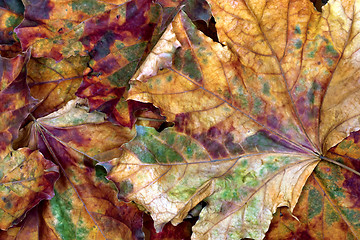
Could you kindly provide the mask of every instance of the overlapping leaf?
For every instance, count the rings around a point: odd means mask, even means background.
[[[144,215],[144,234],[145,232],[146,239],[153,240],[185,240],[190,239],[191,235],[191,228],[193,224],[189,221],[185,221],[180,224],[176,226],[174,226],[170,223],[166,224],[162,230],[161,232],[156,232],[156,231],[153,225],[153,222],[150,216],[146,215]]]
[[[86,55],[86,50],[90,51],[88,43],[81,40],[89,34],[89,26],[85,26],[87,21],[96,18],[101,19],[101,15],[109,10],[114,9],[125,2],[124,0],[114,1],[104,1],[100,2],[92,0],[86,1],[80,0],[70,1],[64,4],[64,2],[53,0],[49,1],[26,1],[25,6],[25,20],[17,27],[16,32],[21,42],[23,50],[28,49],[31,45],[33,57],[50,57],[58,60],[69,57],[76,54]]]
[[[78,97],[88,98],[92,110],[99,110],[105,112],[111,121],[126,126],[131,127],[136,120],[129,111],[129,107],[123,96],[130,78],[135,72],[139,63],[148,49],[156,26],[161,24],[161,17],[162,13],[160,5],[147,0],[133,1],[104,2],[90,1],[76,1],[70,2],[65,5],[60,1],[27,2],[26,7],[25,20],[17,29],[17,33],[25,50],[31,45],[33,57],[49,57],[59,60],[78,54],[83,56],[89,54],[92,59],[87,70],[84,74],[83,82],[77,93]],[[38,14],[41,8],[42,13]]]
[[[134,84],[129,94],[129,99],[152,103],[159,108],[169,121],[175,121],[176,126],[159,134],[148,128],[138,127],[135,140],[127,144],[122,157],[111,161],[108,166],[109,176],[117,185],[123,198],[136,201],[149,210],[159,229],[166,222],[180,223],[190,209],[205,198],[208,204],[200,214],[200,219],[193,228],[193,239],[238,239],[246,237],[261,239],[267,230],[273,213],[278,206],[288,206],[293,210],[306,180],[324,153],[359,127],[359,69],[358,65],[359,33],[358,19],[359,1],[330,1],[320,15],[309,1],[285,1],[251,1],[236,2],[224,1],[209,1],[216,21],[219,38],[223,45],[213,41],[197,31],[185,14],[181,13],[168,29],[166,44],[156,46],[136,75]]]
[[[88,57],[84,57],[76,56],[65,59],[57,63],[55,60],[46,58],[31,58],[27,65],[28,71],[27,78],[27,82],[30,88],[31,95],[35,98],[41,101],[41,103],[37,105],[37,107],[32,113],[35,118],[42,117],[60,109],[70,100],[76,98],[75,93],[80,85],[83,77],[83,72],[87,66]]]
[[[104,178],[106,172],[100,167],[95,167],[96,161],[93,157],[100,154],[104,157],[108,151],[110,155],[120,146],[133,137],[134,131],[128,128],[116,126],[104,120],[105,115],[98,112],[88,113],[88,107],[85,100],[72,100],[62,109],[36,121],[33,126],[30,145],[38,145],[41,152],[58,164],[62,171],[61,177],[54,186],[55,196],[49,201],[44,203],[39,213],[38,230],[39,236],[47,236],[47,239],[72,239],[76,236],[86,239],[143,239],[142,226],[142,214],[135,205],[117,201],[115,188],[109,181]]]
[[[4,2],[5,1],[0,2],[0,24],[1,22],[0,44],[5,44],[10,45],[14,43],[15,43],[15,41],[13,33],[14,28],[18,26],[22,20],[23,19],[23,15],[24,7],[21,1],[13,0],[14,1]]]
[[[24,6],[21,0],[7,0],[3,1],[0,1],[0,50],[1,56],[6,57],[14,57],[21,52],[21,48],[17,38],[14,32],[14,28],[18,26],[23,19],[24,10]]]
[[[285,208],[281,217],[278,213],[275,217],[267,235],[266,239],[293,239],[295,236],[298,239],[356,239],[360,234],[359,222],[360,210],[358,202],[360,177],[353,172],[335,165],[325,162],[321,162],[310,177],[304,188],[302,195],[299,200],[298,204],[293,213],[299,220],[299,221],[289,214]],[[326,157],[334,159],[339,162],[344,164],[354,170],[359,171],[360,146],[359,145],[359,132],[354,132],[335,147],[330,150]]]
[[[31,96],[25,81],[26,71],[23,67],[29,56],[19,56],[11,59],[0,58],[1,73],[0,88],[0,100],[1,104],[0,111],[0,192],[1,199],[0,204],[0,229],[4,230],[17,223],[25,216],[26,212],[35,206],[43,199],[51,199],[53,195],[53,185],[58,177],[58,169],[53,163],[45,159],[43,155],[38,151],[33,151],[27,148],[22,148],[14,151],[11,145],[13,140],[17,137],[20,126],[22,122],[27,116],[34,105],[34,100]]]
[[[204,1],[112,1],[77,0],[64,3],[56,0],[26,1],[25,21],[16,29],[24,50],[30,48],[35,58],[30,60],[28,78],[32,96],[41,100],[35,109],[24,79],[26,72],[21,70],[26,57],[3,60],[4,72],[1,82],[0,137],[1,187],[0,209],[7,213],[0,216],[3,230],[27,217],[20,225],[0,234],[3,239],[33,238],[38,239],[143,239],[142,214],[133,204],[116,201],[116,187],[104,178],[105,174],[100,166],[95,166],[98,162],[109,170],[108,178],[115,182],[121,200],[133,200],[149,211],[158,231],[165,225],[163,233],[144,230],[150,239],[188,237],[189,224],[182,224],[186,229],[180,233],[181,225],[172,228],[168,222],[178,225],[201,200],[208,202],[193,230],[193,239],[240,239],[246,237],[262,239],[278,206],[288,206],[293,210],[309,175],[321,159],[343,163],[348,167],[321,162],[308,180],[294,214],[299,216],[300,223],[287,225],[279,215],[266,238],[273,239],[295,237],[321,239],[328,236],[323,229],[332,228],[332,237],[351,239],[360,234],[356,220],[359,214],[357,200],[358,176],[353,169],[358,170],[358,133],[350,133],[360,129],[359,117],[359,1],[331,0],[320,15],[307,0],[255,1],[209,1],[221,43],[217,43],[198,31],[190,20],[210,20],[209,5]],[[17,39],[9,34],[21,19],[21,14],[13,10],[7,2],[0,21],[5,21],[4,38],[9,45]],[[152,128],[137,126],[137,136],[133,141],[135,115],[146,121],[156,119],[155,124],[141,124],[158,128],[164,119],[155,109],[137,101],[154,104],[174,126],[159,133]],[[20,125],[31,110],[36,120],[21,131],[29,136],[14,141]],[[47,159],[52,159],[62,170],[61,178],[55,183],[55,197],[28,212],[43,199],[49,199],[53,196],[52,187],[58,176],[56,165],[45,159],[38,147]],[[76,96],[74,92],[89,101],[73,100],[64,108],[50,115]],[[133,76],[132,90],[127,94],[128,80]],[[14,151],[10,144],[27,147]],[[112,125],[106,119],[129,128]],[[184,4],[184,12],[174,16]],[[93,110],[105,112],[106,116]]]
[[[0,238],[4,240],[9,240],[24,239],[28,238],[29,239],[35,239],[33,240],[39,239],[39,228],[40,230],[39,225],[41,225],[39,216],[39,212],[38,208],[43,204],[39,203],[41,204],[37,206],[27,213],[27,216],[24,221],[23,221],[15,227],[13,227],[6,231],[0,231]],[[40,236],[43,236],[47,239],[52,239],[50,238],[46,238],[50,235],[42,233],[44,234]]]
[[[149,46],[149,42],[152,38],[154,29],[161,21],[161,9],[159,5],[150,3],[151,1],[135,1],[127,3],[114,11],[106,13],[100,20],[105,22],[99,26],[97,19],[91,20],[87,23],[90,33],[85,39],[93,49],[90,53],[93,60],[90,64],[92,74],[85,76],[82,84],[77,93],[78,97],[84,97],[88,98],[92,110],[96,109],[105,112],[113,122],[117,122],[124,126],[131,127],[135,120],[129,111],[128,103],[122,97],[128,86],[128,82],[137,69],[140,62]],[[92,37],[90,35],[97,35]]]

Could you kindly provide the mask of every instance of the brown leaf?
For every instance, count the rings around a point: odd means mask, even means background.
[[[298,221],[288,213],[285,208],[283,217],[276,214],[268,233],[266,239],[292,239],[297,236],[297,239],[337,239],[356,239],[360,234],[360,228],[358,225],[358,221],[360,214],[359,193],[360,176],[350,170],[360,171],[360,167],[359,163],[360,153],[359,132],[354,132],[335,147],[331,149],[326,156],[339,162],[346,165],[351,170],[326,162],[321,162],[310,177],[305,185],[297,206],[294,210],[293,214],[300,220]]]
[[[35,98],[41,101],[32,113],[34,117],[39,118],[58,110],[64,106],[70,100],[76,98],[75,93],[79,87],[83,77],[83,72],[89,59],[88,57],[84,57],[76,56],[57,62],[55,60],[47,58],[31,58],[27,65],[28,71],[27,78],[27,82],[30,88],[31,95]]]
[[[39,203],[42,199],[51,199],[53,195],[53,185],[58,177],[58,169],[53,163],[45,159],[43,155],[38,151],[33,151],[27,148],[22,148],[14,151],[11,145],[13,140],[17,137],[20,125],[29,113],[35,102],[30,93],[25,81],[26,71],[23,67],[27,60],[28,56],[19,56],[11,59],[0,58],[1,73],[0,88],[0,100],[1,104],[0,111],[0,192],[1,199],[0,204],[0,229],[4,230],[21,221],[27,212]]]
[[[116,126],[104,120],[105,115],[100,113],[88,113],[88,107],[85,100],[72,100],[63,108],[43,118],[37,119],[33,129],[33,140],[44,154],[58,164],[62,172],[61,178],[55,184],[55,196],[50,201],[45,203],[40,216],[44,222],[44,229],[39,230],[41,235],[43,231],[51,232],[59,239],[67,238],[71,239],[75,236],[80,236],[86,239],[142,239],[142,214],[133,203],[118,202],[115,188],[105,177],[105,171],[100,167],[96,167],[96,155],[111,152],[133,137],[133,131],[128,128]]]
[[[21,22],[23,20],[24,6],[21,0],[12,0],[10,1],[1,1],[0,4],[0,50],[1,56],[6,57],[16,57],[21,51],[21,47],[16,36],[14,32],[15,27],[17,27]]]
[[[165,45],[160,42],[153,50],[135,76],[128,99],[153,103],[169,121],[175,121],[175,127],[159,134],[150,129],[138,127],[136,139],[125,145],[126,150],[121,157],[110,161],[108,166],[109,176],[117,185],[120,191],[120,197],[138,202],[151,213],[158,230],[167,222],[179,223],[190,209],[205,198],[208,204],[200,214],[200,219],[193,228],[193,239],[218,239],[263,238],[273,214],[278,206],[288,206],[293,210],[306,180],[321,158],[334,163],[333,156],[324,158],[330,148],[338,143],[352,131],[359,129],[358,83],[359,73],[358,56],[359,42],[358,9],[355,1],[331,1],[324,8],[322,14],[317,13],[310,1],[237,1],[209,1],[216,23],[220,44],[198,32],[185,13],[180,13],[168,29],[176,38],[168,38]]]

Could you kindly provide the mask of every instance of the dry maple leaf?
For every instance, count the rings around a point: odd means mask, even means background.
[[[19,41],[16,36],[14,32],[14,28],[20,24],[23,19],[24,7],[23,3],[19,0],[13,0],[9,1],[0,1],[0,42],[0,52],[1,56],[6,57],[14,57],[21,52],[21,47]]]
[[[27,116],[34,105],[35,101],[31,96],[25,80],[26,72],[24,65],[28,59],[29,54],[10,59],[0,57],[1,74],[0,87],[0,100],[1,104],[0,111],[0,194],[1,198],[0,207],[0,229],[5,230],[21,221],[29,210],[35,206],[43,199],[50,199],[54,196],[53,185],[59,176],[57,166],[50,161],[45,159],[43,155],[37,150],[34,151],[28,148],[22,148],[15,150],[12,147],[12,142],[17,136],[21,123]]]
[[[88,99],[92,111],[97,110],[106,113],[111,121],[122,126],[132,127],[135,121],[128,103],[123,96],[128,88],[128,82],[151,47],[161,33],[162,20],[167,17],[171,20],[173,16],[178,10],[172,8],[165,13],[166,9],[150,0],[118,1],[70,1],[66,3],[57,0],[49,1],[28,1],[25,5],[25,20],[15,29],[24,49],[32,48],[32,57],[49,57],[58,61],[76,55],[92,57],[87,67],[83,74],[83,79],[80,88],[74,83],[73,87],[77,89],[76,95]],[[63,85],[69,85],[72,81],[63,81]],[[175,1],[174,6],[181,4]],[[51,86],[43,86],[42,89],[46,88]],[[47,90],[41,94],[46,94]]]
[[[142,213],[133,203],[118,202],[115,185],[104,178],[106,173],[101,167],[95,168],[95,164],[100,159],[106,158],[106,154],[112,155],[115,150],[125,142],[129,141],[134,135],[134,130],[124,127],[116,126],[105,120],[105,114],[96,112],[90,113],[85,99],[70,100],[65,107],[34,122],[30,123],[31,129],[29,144],[30,148],[38,148],[46,158],[51,160],[58,165],[61,170],[61,176],[54,186],[55,196],[30,213],[24,221],[21,226],[7,233],[2,233],[2,239],[10,239],[14,235],[21,239],[28,232],[32,232],[36,239],[72,239],[76,238],[91,239],[143,239],[142,224]]]
[[[192,21],[202,20],[208,23],[211,16],[206,1],[188,1],[182,11],[178,11],[186,2],[159,0],[110,1],[76,0],[65,3],[57,0],[25,2],[25,19],[16,31],[24,49],[32,48],[32,57],[50,57],[60,62],[45,58],[32,58],[28,64],[29,73],[22,69],[29,56],[0,60],[4,70],[0,82],[0,95],[2,106],[0,110],[0,148],[1,172],[0,229],[6,229],[24,219],[19,225],[0,233],[0,239],[74,239],[143,239],[145,232],[150,239],[185,237],[189,236],[189,223],[179,224],[201,200],[207,203],[192,230],[192,239],[220,239],[263,238],[269,227],[273,214],[279,206],[288,206],[301,220],[296,227],[276,217],[266,239],[301,237],[327,239],[324,229],[334,229],[330,237],[352,239],[360,235],[357,221],[360,211],[358,206],[359,166],[359,94],[359,0],[348,1],[332,0],[319,14],[308,0],[256,1],[209,1],[221,43],[215,42],[196,29]],[[163,119],[149,103],[154,104],[174,127],[158,132],[152,127],[136,126],[137,136],[131,127],[135,119],[133,113],[138,111],[138,117],[159,119],[157,124],[143,124],[158,127]],[[158,231],[164,226],[164,232],[156,234],[148,223],[142,226],[142,213],[134,204],[116,200],[134,200],[140,209],[150,212]],[[14,142],[20,126],[28,123],[27,116],[32,111],[32,122],[22,129],[22,137]],[[114,185],[104,178],[106,173],[97,164],[108,169],[108,178],[114,181],[119,191],[118,196]],[[2,19],[17,15],[21,20],[21,13],[6,13]],[[88,100],[67,101],[75,98],[75,93]],[[131,91],[127,94],[128,80],[133,77]],[[9,32],[17,25],[16,21],[4,29]],[[41,199],[51,199],[31,210]],[[41,101],[36,105],[29,92]],[[54,184],[58,176],[58,167],[62,170],[59,180]],[[165,225],[170,221],[179,227]],[[23,148],[13,150],[12,144]],[[122,125],[113,125],[109,120]],[[104,114],[91,110],[102,110]]]
[[[360,232],[359,220],[360,215],[359,192],[360,176],[349,170],[324,161],[319,164],[306,183],[298,203],[293,212],[297,219],[292,216],[287,209],[280,209],[275,216],[269,230],[266,235],[266,239],[332,239],[358,239]],[[327,156],[350,167],[356,171],[360,170],[359,160],[360,156],[360,151],[359,132],[354,132],[336,146],[330,149]]]
[[[109,170],[109,178],[117,184],[122,199],[132,200],[143,205],[151,214],[159,231],[165,222],[180,223],[191,208],[204,199],[208,204],[200,214],[200,218],[193,228],[193,239],[234,239],[247,238],[262,239],[269,226],[273,214],[279,206],[287,206],[294,209],[306,180],[321,159],[340,165],[328,150],[340,142],[352,132],[359,129],[360,94],[359,90],[359,11],[360,1],[330,1],[319,14],[308,0],[288,1],[209,1],[221,44],[216,42],[199,32],[183,11],[178,15],[153,51],[134,77],[134,84],[129,93],[129,99],[153,103],[169,121],[174,121],[176,125],[159,133],[150,128],[137,126],[137,137],[126,145],[123,155],[103,165]]]
[[[31,96],[41,101],[32,113],[35,118],[43,117],[63,107],[68,101],[76,98],[75,93],[79,87],[83,78],[83,71],[86,69],[89,57],[74,56],[76,57],[71,57],[58,62],[52,59],[46,58],[31,58],[27,66],[28,71],[27,78],[27,82],[30,88]]]

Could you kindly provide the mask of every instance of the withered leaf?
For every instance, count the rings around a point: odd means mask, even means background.
[[[4,230],[17,223],[25,216],[26,212],[35,206],[43,199],[51,199],[53,195],[53,185],[58,177],[58,169],[55,164],[45,159],[43,155],[38,151],[34,151],[27,148],[22,148],[15,151],[12,147],[12,141],[17,137],[20,126],[22,122],[27,116],[34,105],[35,101],[30,95],[29,89],[26,84],[26,72],[24,65],[28,59],[28,55],[9,59],[0,57],[0,64],[1,68],[0,73],[0,100],[1,104],[0,109],[0,207],[0,229]]]
[[[216,25],[220,43],[215,42],[198,31],[182,11],[168,28],[176,37],[162,45],[157,45],[134,77],[133,85],[129,93],[129,99],[153,103],[169,121],[175,121],[175,127],[159,134],[149,128],[137,127],[137,136],[132,142],[125,144],[126,151],[107,165],[109,176],[118,186],[121,198],[136,201],[150,212],[159,231],[166,222],[179,223],[191,208],[204,199],[208,204],[200,214],[200,219],[193,228],[193,239],[218,239],[263,238],[277,207],[286,206],[293,210],[308,177],[321,158],[334,162],[333,156],[327,157],[328,150],[354,131],[359,129],[359,50],[358,1],[330,1],[323,9],[322,13],[317,12],[310,1],[209,1]]]
[[[265,239],[292,239],[296,237],[300,239],[356,239],[360,234],[360,229],[358,221],[360,215],[359,194],[359,190],[360,177],[348,169],[343,168],[327,162],[320,162],[313,173],[309,178],[305,185],[301,196],[297,205],[294,210],[293,214],[298,218],[298,220],[291,216],[286,209],[282,209],[282,217],[279,213],[275,216]],[[326,156],[350,167],[354,170],[359,171],[360,167],[358,159],[360,153],[359,132],[354,132],[336,146],[330,149]]]
[[[97,112],[88,113],[89,108],[84,100],[70,100],[67,105],[58,111],[37,120],[33,125],[32,142],[37,144],[41,152],[58,164],[62,171],[61,177],[54,186],[55,196],[49,201],[45,203],[40,214],[44,226],[39,231],[51,232],[54,236],[50,239],[72,239],[76,236],[80,236],[86,239],[142,239],[142,212],[133,204],[118,201],[115,186],[103,177],[107,173],[100,167],[95,167],[97,155],[115,150],[133,137],[134,131],[128,128],[116,126],[104,120],[105,115]]]
[[[27,78],[27,82],[30,88],[31,95],[40,101],[36,108],[32,113],[35,118],[43,117],[63,107],[68,101],[76,98],[75,93],[79,87],[83,78],[83,72],[87,66],[89,59],[88,57],[74,56],[76,57],[71,57],[58,62],[52,59],[46,58],[31,58],[27,66],[28,71]]]

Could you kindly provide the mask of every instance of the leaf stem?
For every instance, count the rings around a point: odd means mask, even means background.
[[[321,160],[322,160],[332,163],[341,167],[349,171],[350,171],[355,174],[359,176],[360,176],[360,173],[353,169],[343,164],[332,159],[328,158],[324,156],[319,156]]]
[[[141,117],[137,117],[137,120],[148,121],[163,122],[167,121],[163,119],[157,119],[149,118]]]

